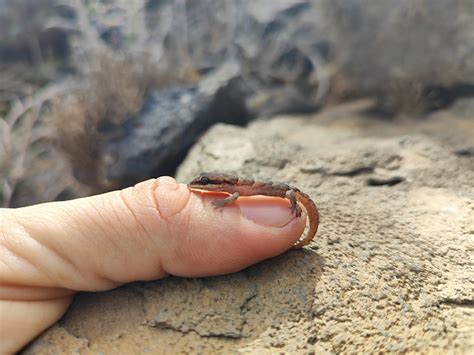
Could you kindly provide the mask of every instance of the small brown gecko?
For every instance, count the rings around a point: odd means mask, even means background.
[[[305,209],[309,220],[309,229],[306,235],[294,244],[292,248],[300,248],[309,243],[314,237],[317,231],[319,222],[319,215],[318,210],[315,204],[309,196],[296,188],[283,183],[276,183],[269,181],[255,181],[251,179],[245,179],[230,175],[221,173],[203,173],[191,181],[187,186],[192,189],[227,193],[231,195],[223,199],[213,201],[213,205],[217,208],[223,208],[224,206],[233,202],[241,196],[265,195],[283,198],[287,198],[291,204],[290,208],[296,217],[300,217],[302,212],[300,205],[297,203],[301,203]]]

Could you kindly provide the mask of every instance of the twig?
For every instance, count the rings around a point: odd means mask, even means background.
[[[45,102],[59,95],[64,93],[71,88],[71,85],[67,83],[62,83],[58,84],[53,84],[46,87],[38,91],[38,92],[22,101],[19,98],[14,105],[5,119],[12,129],[17,122],[26,112],[35,107],[40,106]]]
[[[2,187],[3,195],[3,206],[8,207],[19,179],[23,176],[25,169],[25,165],[28,149],[32,143],[47,136],[48,130],[41,130],[34,133],[34,126],[41,116],[41,109],[45,102],[66,92],[72,86],[68,83],[63,83],[49,85],[23,100],[18,99],[4,120],[2,130],[8,139],[4,140],[4,149],[6,157],[6,168],[1,170],[9,171],[7,176],[3,177],[5,180]],[[21,118],[24,118],[21,127],[14,128]],[[15,140],[14,136],[18,136]]]

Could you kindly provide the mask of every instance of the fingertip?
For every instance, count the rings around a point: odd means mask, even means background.
[[[182,276],[204,276],[222,274],[240,270],[262,260],[281,254],[290,248],[300,237],[304,231],[306,218],[304,214],[300,217],[295,217],[290,210],[288,202],[284,199],[264,197],[239,198],[236,202],[221,209],[215,209],[212,205],[212,200],[216,198],[215,195],[191,193],[189,209],[190,216],[188,234],[182,239],[186,243],[177,245],[176,254],[171,261],[164,264],[165,269],[171,274]]]
[[[177,183],[176,179],[166,176],[155,179],[153,193],[157,209],[163,219],[167,219],[184,210],[190,197],[190,192],[187,186],[184,184]]]

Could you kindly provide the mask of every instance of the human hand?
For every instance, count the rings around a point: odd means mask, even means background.
[[[192,192],[183,184],[178,184],[172,177],[163,177],[140,183],[133,187],[96,196],[64,202],[56,202],[16,209],[0,209],[0,353],[16,352],[61,317],[68,307],[76,291],[104,291],[132,281],[158,279],[169,275],[194,277],[223,274],[237,271],[264,259],[280,254],[292,246],[304,231],[306,218],[294,218],[287,200],[260,196],[242,198],[221,210],[216,210],[209,201],[212,195]]]

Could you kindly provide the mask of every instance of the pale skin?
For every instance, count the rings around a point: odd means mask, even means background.
[[[158,279],[170,275],[195,277],[224,274],[234,272],[260,261],[277,255],[289,249],[304,232],[306,217],[298,218],[290,211],[288,199],[258,196],[241,198],[222,209],[214,208],[212,201],[220,197],[210,193],[192,191],[184,184],[179,184],[171,177],[162,177],[140,183],[131,188],[67,202],[57,202],[16,209],[0,209],[0,354],[15,353],[61,317],[72,301],[74,294],[79,291],[104,291],[132,281]]]

